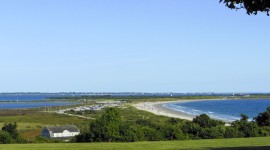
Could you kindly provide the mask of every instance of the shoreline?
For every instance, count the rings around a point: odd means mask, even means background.
[[[163,116],[177,118],[192,121],[196,116],[197,115],[192,115],[184,112],[171,109],[163,106],[165,104],[169,103],[173,103],[197,101],[201,101],[216,100],[229,100],[227,99],[197,99],[195,100],[184,100],[170,101],[152,102],[145,102],[134,104],[133,106],[138,109],[141,110],[147,111],[157,115],[161,115]],[[228,125],[233,121],[225,120],[221,120],[223,121],[227,124],[225,125]],[[213,118],[211,119],[215,119],[217,118]],[[237,99],[232,99],[235,100]],[[218,118],[217,120],[219,120]]]

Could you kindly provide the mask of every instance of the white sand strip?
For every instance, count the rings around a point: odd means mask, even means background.
[[[140,110],[148,111],[149,112],[153,113],[157,115],[160,115],[170,117],[183,119],[192,121],[196,116],[194,115],[188,114],[183,112],[170,109],[163,106],[164,104],[169,103],[181,102],[194,101],[212,100],[218,100],[216,99],[203,99],[201,100],[186,100],[172,101],[154,102],[145,102],[134,104],[133,106]],[[225,125],[230,125],[231,121],[226,120],[222,120],[227,124]],[[224,99],[217,99],[220,100],[226,100]]]
[[[178,111],[167,108],[163,106],[162,105],[166,103],[171,103],[169,102],[142,102],[144,103],[139,103],[134,105],[137,109],[147,111],[153,113],[157,115],[160,115],[170,117],[178,118],[187,120],[191,120],[196,116],[192,115]],[[182,101],[172,101],[175,102],[184,102]]]

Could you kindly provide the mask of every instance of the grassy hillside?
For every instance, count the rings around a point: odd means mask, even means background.
[[[18,129],[22,137],[26,139],[27,140],[32,140],[38,135],[40,135],[41,131],[42,130],[44,126],[48,126],[61,125],[72,124],[76,125],[82,130],[87,130],[90,120],[85,119],[81,118],[63,115],[58,114],[54,113],[48,113],[40,112],[37,110],[24,110],[20,111],[16,110],[0,110],[0,129],[1,129],[4,123],[15,122],[17,122],[18,126]],[[154,120],[156,122],[163,122],[165,123],[168,118],[168,117],[154,115],[154,114],[145,111],[137,110],[136,108],[129,106],[125,107],[127,108],[120,108],[121,119],[124,121],[134,122],[138,119]],[[96,118],[96,117],[101,115],[103,111],[104,110],[100,111],[95,112],[97,113],[87,115],[92,118]]]
[[[148,142],[126,143],[57,143],[35,144],[15,144],[1,145],[0,150],[12,150],[14,149],[27,150],[82,150],[88,149],[95,150],[186,150],[190,149],[213,150],[223,150],[256,149],[266,149],[270,149],[270,137],[262,138],[255,138],[233,139],[229,139],[207,140],[200,140],[180,141],[158,142]]]
[[[50,126],[59,125],[74,124],[80,127],[88,124],[89,120],[84,119],[76,117],[74,117],[52,113],[46,113],[40,112],[36,110],[24,110],[20,111],[16,110],[0,110],[0,130],[4,124],[5,123],[13,122],[17,122],[18,126],[18,131],[20,132],[21,136],[27,140],[33,140],[36,136],[40,135],[41,131],[44,126]]]

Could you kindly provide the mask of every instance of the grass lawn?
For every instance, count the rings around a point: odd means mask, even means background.
[[[253,149],[258,150],[264,149],[266,150],[270,149],[270,137],[263,137],[261,138],[251,138],[229,139],[202,140],[177,141],[157,142],[146,142],[124,143],[57,143],[35,144],[7,144],[1,145],[0,150],[10,150],[14,149],[25,150],[83,150],[87,149],[92,150],[187,150],[191,149],[212,150],[245,150]]]

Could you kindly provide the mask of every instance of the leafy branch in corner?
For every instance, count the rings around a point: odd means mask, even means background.
[[[228,8],[237,10],[240,9],[244,9],[246,10],[248,15],[255,14],[253,15],[257,15],[258,12],[262,12],[267,14],[269,17],[270,5],[270,0],[220,0],[220,3],[225,3],[225,4]]]

